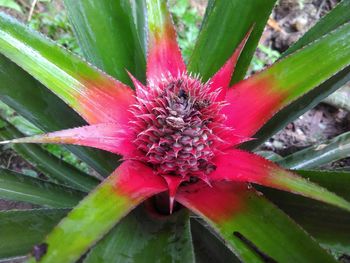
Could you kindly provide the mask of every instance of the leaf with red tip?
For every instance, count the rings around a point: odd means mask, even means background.
[[[181,53],[176,38],[176,32],[168,10],[167,9],[167,0],[147,0],[147,1],[149,36],[148,54],[147,59],[147,80],[155,83],[160,80],[164,76],[168,76],[168,74],[174,77],[186,72],[186,67],[181,55]]]
[[[261,80],[257,80],[253,77],[238,83],[228,90],[226,100],[229,104],[222,111],[227,117],[226,124],[234,129],[234,134],[248,137],[254,135],[255,131],[259,129],[274,113],[277,109],[281,107],[286,96],[287,96],[286,92],[282,92],[278,93],[273,91],[271,88],[276,86],[276,83],[271,79]]]
[[[277,1],[275,0],[244,0],[209,0],[207,6],[204,18],[200,28],[200,32],[198,38],[188,65],[188,71],[195,73],[199,73],[205,82],[221,67],[239,44],[251,26],[254,24],[254,29],[246,45],[238,62],[234,73],[233,80],[236,83],[244,78],[265,27],[268,19]]]
[[[242,81],[235,85],[228,91],[226,99],[230,104],[223,109],[223,113],[227,115],[227,124],[234,129],[236,134],[247,137],[251,136],[259,129],[278,111],[299,97],[305,94],[334,75],[345,67],[350,64],[350,23],[348,23],[301,50],[276,63],[265,71],[261,72],[246,80]]]
[[[25,70],[56,94],[83,117],[89,123],[114,122],[126,124],[131,113],[127,111],[129,105],[134,103],[134,92],[127,86],[103,73],[78,57],[59,47],[38,33],[31,30],[8,16],[0,14],[0,52]]]
[[[129,111],[129,107],[136,102],[134,97],[135,93],[130,87],[125,85],[118,81],[106,76],[100,76],[100,77],[93,79],[89,77],[82,80],[83,87],[77,91],[80,94],[73,94],[74,98],[77,102],[78,112],[85,120],[91,124],[111,122],[115,122],[122,125],[127,125],[133,114]]]
[[[289,123],[295,120],[307,111],[313,108],[324,99],[344,85],[350,80],[350,66],[348,66],[339,72],[304,96],[296,100],[273,116],[254,136],[258,139],[243,146],[244,148],[250,150],[254,149],[287,125]],[[350,0],[345,0],[338,3],[333,9],[324,16],[294,44],[285,51],[282,55],[283,58],[293,53],[299,49],[304,47],[350,21]]]
[[[237,211],[240,211],[244,206],[244,196],[240,194],[245,192],[247,188],[247,185],[243,183],[236,183],[234,184],[226,182],[213,182],[211,187],[200,181],[196,183],[181,187],[176,197],[176,200],[193,211],[192,205],[196,205],[194,211],[201,211],[200,213],[205,215],[215,221],[221,221],[228,218]]]
[[[218,100],[216,101],[222,101],[225,97],[232,78],[233,73],[237,63],[238,59],[240,56],[245,45],[246,44],[253,29],[253,27],[251,27],[251,28],[245,36],[244,38],[231,56],[227,61],[215,75],[211,78],[210,83],[211,81],[211,89],[209,89],[213,92],[219,90],[217,89],[221,89],[219,94],[216,99]]]
[[[203,217],[219,234],[226,242],[225,242],[240,258],[244,262],[300,262],[304,263],[311,262],[335,262],[335,260],[328,254],[311,238],[300,228],[283,213],[255,191],[252,189],[248,189],[246,184],[239,183],[219,182],[214,182],[212,188],[202,183],[198,183],[182,187],[177,196],[176,200],[197,214]]]
[[[350,211],[350,203],[342,198],[322,187],[315,184],[293,173],[283,169],[277,165],[257,155],[238,150],[231,150],[228,155],[223,155],[216,157],[216,161],[217,169],[209,175],[213,181],[222,180],[254,183],[282,190],[305,196],[317,200],[339,207],[346,210]]]
[[[169,175],[167,176],[163,176],[168,186],[169,194],[169,206],[170,214],[172,214],[175,198],[177,190],[180,185],[184,180],[183,178],[178,176],[173,176]]]
[[[119,168],[98,187],[77,205],[58,225],[47,237],[44,242],[47,244],[47,253],[41,258],[40,262],[57,262],[57,258],[61,262],[69,263],[74,262],[93,245],[99,240],[119,221],[134,208],[144,200],[155,194],[166,191],[166,184],[160,176],[156,176],[150,168],[138,162],[126,161]],[[35,258],[31,257],[28,262],[36,262]]]
[[[134,86],[136,92],[136,96],[141,99],[147,99],[147,88],[137,79],[128,71],[128,74]]]
[[[86,125],[86,123],[80,116],[48,89],[41,84],[18,66],[0,54],[0,93],[1,101],[5,103],[13,109],[20,115],[40,129],[44,132],[49,132],[61,130],[74,127]],[[117,158],[111,158],[112,154],[85,147],[68,146],[69,151],[73,152],[78,158],[86,163],[104,177],[108,176],[115,168],[118,164]],[[63,176],[65,177],[71,173],[66,173]],[[26,146],[18,146],[21,147],[28,147]]]
[[[128,129],[115,123],[101,123],[103,124],[98,124],[86,126],[70,129],[29,137],[20,138],[1,142],[0,144],[11,143],[41,143],[64,144],[68,144],[92,147],[108,151],[113,153],[120,154],[127,157],[135,151],[135,147],[130,138],[130,133]]]
[[[277,205],[309,233],[321,243],[323,247],[345,254],[350,254],[350,213],[329,205],[299,196],[297,196],[284,192],[260,187],[259,190],[263,191],[267,198]],[[298,174],[340,195],[350,201],[350,172],[315,171],[300,171],[299,169]]]

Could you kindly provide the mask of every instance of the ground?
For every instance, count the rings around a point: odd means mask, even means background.
[[[284,156],[311,145],[334,137],[350,130],[350,116],[349,112],[341,108],[335,107],[325,103],[321,103],[313,109],[309,111],[295,121],[291,123],[283,130],[270,139],[263,147],[264,150],[271,150]],[[306,0],[302,1],[290,0],[281,0],[274,10],[269,22],[269,26],[267,26],[262,36],[261,43],[282,54],[287,48],[301,37],[306,32],[324,15],[330,10],[335,7],[339,1],[335,0]],[[334,166],[350,166],[350,158],[334,164]],[[266,54],[258,50],[257,56],[266,61]]]

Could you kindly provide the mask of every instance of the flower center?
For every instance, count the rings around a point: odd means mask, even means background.
[[[222,124],[224,117],[219,112],[223,103],[215,101],[216,94],[209,92],[210,87],[206,84],[202,84],[199,80],[185,76],[177,79],[167,79],[156,86],[150,85],[147,90],[142,91],[143,97],[138,97],[138,104],[133,107],[135,118],[134,122],[136,139],[134,141],[138,148],[141,154],[140,159],[150,165],[161,175],[169,175],[180,176],[187,179],[206,176],[216,168],[215,164],[213,160],[222,141],[219,136],[217,130]]]

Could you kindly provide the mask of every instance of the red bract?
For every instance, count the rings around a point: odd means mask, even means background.
[[[249,31],[234,53],[216,74],[208,81],[204,83],[198,75],[189,74],[176,41],[176,34],[169,15],[164,6],[159,21],[150,21],[149,42],[147,61],[147,84],[144,85],[129,73],[136,90],[108,77],[82,78],[86,88],[81,90],[76,97],[79,105],[78,111],[90,125],[83,127],[55,132],[44,135],[12,140],[11,142],[52,143],[74,144],[93,147],[122,155],[126,163],[115,171],[120,174],[118,188],[126,189],[127,196],[144,192],[155,194],[168,189],[171,213],[175,199],[186,206],[200,207],[214,221],[239,208],[242,198],[237,197],[240,191],[232,190],[246,188],[243,183],[254,183],[294,192],[321,200],[325,199],[320,188],[281,168],[269,161],[254,154],[236,149],[242,142],[250,140],[252,135],[278,110],[287,103],[288,93],[276,89],[279,83],[271,76],[255,76],[230,87],[230,81],[237,61],[248,39],[253,27]],[[310,189],[302,189],[302,185],[308,185]],[[128,167],[138,167],[137,171]],[[234,193],[234,202],[230,197]],[[215,192],[216,198],[210,197]]]

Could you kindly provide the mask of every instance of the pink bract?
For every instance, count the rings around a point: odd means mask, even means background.
[[[125,163],[115,171],[121,176],[118,181],[118,189],[122,189],[128,196],[145,191],[158,192],[168,190],[171,210],[175,200],[207,212],[216,220],[240,208],[240,198],[234,197],[233,192],[239,193],[242,188],[247,188],[247,183],[254,183],[303,194],[322,200],[322,195],[315,197],[310,193],[314,184],[304,182],[301,178],[263,158],[238,149],[239,144],[251,140],[256,131],[282,107],[288,95],[286,91],[275,89],[276,83],[272,76],[261,78],[249,78],[230,87],[230,82],[238,59],[253,29],[251,28],[228,60],[209,81],[203,82],[199,76],[188,73],[176,40],[176,33],[168,13],[164,12],[161,23],[150,27],[147,63],[147,83],[143,84],[130,74],[135,90],[120,82],[109,77],[98,79],[83,78],[85,87],[77,99],[79,103],[79,113],[90,125],[27,138],[11,140],[14,142],[59,143],[80,145],[98,148],[122,155]],[[310,192],[306,192],[293,182],[310,185]],[[211,199],[214,192],[221,192],[215,199]],[[201,204],[198,200],[206,200],[206,205]]]

